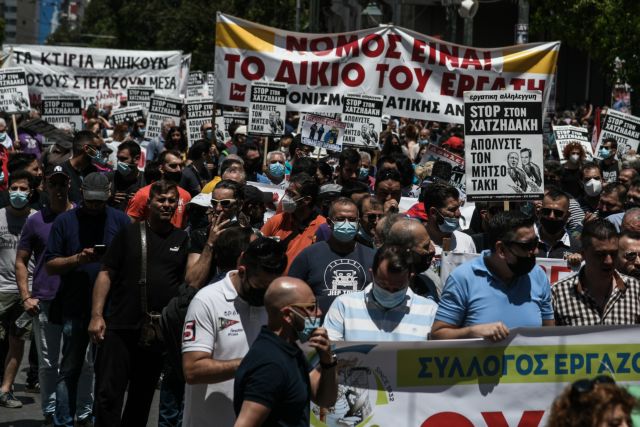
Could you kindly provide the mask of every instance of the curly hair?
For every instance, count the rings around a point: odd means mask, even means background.
[[[636,407],[637,401],[626,389],[615,384],[603,383],[605,384],[595,384],[591,391],[580,393],[572,392],[572,385],[567,386],[562,394],[558,396],[552,405],[548,421],[547,427],[595,427],[601,424],[607,411],[611,410],[619,405],[630,420],[631,411]]]
[[[562,152],[564,159],[569,160],[570,155],[571,151],[575,150],[579,150],[580,152],[580,161],[584,161],[586,157],[586,154],[580,142],[575,141],[569,143],[564,147]]]

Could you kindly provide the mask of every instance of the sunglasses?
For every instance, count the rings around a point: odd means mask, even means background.
[[[372,223],[377,221],[385,215],[381,213],[377,214],[375,213],[371,213],[366,215],[368,222]]]
[[[577,402],[582,394],[590,392],[594,389],[596,385],[603,384],[615,384],[615,380],[608,376],[604,375],[600,375],[592,379],[582,379],[577,381],[572,384],[571,389],[570,398],[573,402]]]
[[[227,208],[229,207],[236,202],[236,199],[222,199],[220,200],[211,198],[211,206],[215,208],[218,204],[223,208]]]
[[[540,239],[536,238],[529,241],[524,242],[518,241],[505,241],[504,243],[508,245],[514,245],[527,252],[531,252],[537,248],[539,243],[539,240]]]
[[[542,216],[551,216],[552,212],[554,215],[554,217],[559,218],[564,217],[565,213],[564,211],[556,209],[546,208],[542,208],[540,211]]]
[[[626,252],[623,256],[625,260],[630,262],[636,260],[636,258],[640,256],[640,252]]]

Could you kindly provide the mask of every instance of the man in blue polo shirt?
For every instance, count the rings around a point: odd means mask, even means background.
[[[533,226],[533,219],[517,211],[497,213],[489,222],[489,238],[493,242],[491,251],[483,251],[480,257],[461,265],[452,272],[445,284],[432,330],[432,338],[437,339],[482,338],[498,342],[508,337],[510,328],[523,327],[554,326],[554,319],[549,281],[543,270],[535,264],[538,241]]]

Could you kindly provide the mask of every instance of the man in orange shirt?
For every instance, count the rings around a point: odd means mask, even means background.
[[[162,179],[179,183],[181,178],[183,163],[182,158],[180,153],[174,150],[166,150],[161,153],[159,158],[160,166],[160,171],[162,175]],[[138,222],[146,219],[148,215],[148,202],[151,185],[147,185],[136,192],[134,196],[130,199],[126,212],[133,222]],[[177,208],[172,218],[171,223],[178,228],[184,228],[187,224],[185,213],[186,204],[191,200],[190,194],[185,190],[178,186],[179,199]]]
[[[321,224],[326,223],[326,219],[317,210],[315,206],[319,188],[315,179],[305,173],[300,173],[291,178],[290,183],[282,199],[282,213],[277,214],[269,219],[260,231],[266,236],[274,236],[287,245],[288,264],[285,276],[294,259],[301,251],[315,242],[315,235],[318,228]]]

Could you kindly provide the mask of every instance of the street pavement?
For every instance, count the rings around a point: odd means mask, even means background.
[[[0,407],[0,427],[40,427],[42,422],[41,401],[39,394],[25,392],[26,372],[28,365],[29,343],[27,343],[20,370],[16,379],[14,395],[23,403],[22,408],[12,409]],[[158,407],[159,391],[156,391],[150,413],[148,427],[153,427],[157,426],[158,420]]]

